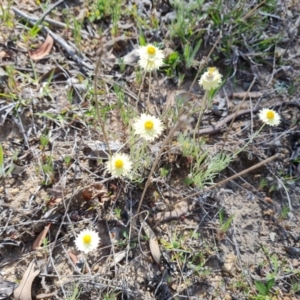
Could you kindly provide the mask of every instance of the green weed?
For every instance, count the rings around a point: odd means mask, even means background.
[[[65,300],[75,300],[79,299],[81,291],[80,287],[79,289],[79,284],[77,283],[75,283],[73,289],[72,295],[66,298],[68,299]]]
[[[81,49],[81,44],[82,36],[81,32],[82,28],[82,21],[78,21],[74,16],[73,18],[73,35],[75,43],[79,50]]]
[[[190,67],[195,67],[200,63],[195,60],[195,57],[202,43],[202,40],[199,40],[197,44],[196,44],[194,48],[188,43],[184,46],[183,56],[185,61],[185,65],[187,69],[192,68]]]
[[[14,23],[14,15],[11,14],[10,11],[12,4],[10,0],[8,3],[8,5],[5,9],[4,7],[1,3],[0,7],[1,13],[0,18],[1,22],[7,26],[7,27],[11,29],[14,28],[15,24]]]
[[[271,290],[275,283],[275,279],[273,278],[268,280],[267,279],[266,283],[259,281],[255,281],[255,286],[258,292],[258,295],[255,297],[253,298],[256,300],[265,300],[272,299],[267,296],[269,295]]]
[[[107,292],[104,296],[104,300],[116,300],[118,295],[118,294],[113,293],[109,294]]]
[[[90,8],[88,13],[88,17],[91,22],[92,22],[111,17],[112,23],[112,35],[114,36],[118,34],[118,22],[121,16],[121,9],[123,2],[124,1],[118,0],[111,0],[113,1],[105,0],[98,0],[94,1],[90,1],[88,7]]]
[[[49,137],[45,135],[41,135],[40,140],[40,145],[42,150],[44,151],[48,145],[49,143]]]
[[[162,167],[162,168],[159,169],[160,173],[160,177],[164,178],[167,177],[168,173],[169,175],[169,170]]]
[[[196,24],[200,16],[196,14],[200,11],[196,9],[202,6],[204,0],[199,0],[192,2],[183,1],[179,0],[173,0],[172,4],[174,8],[176,16],[169,27],[170,33],[171,38],[174,39],[179,38],[180,42],[184,45],[195,32]]]
[[[223,233],[227,232],[234,218],[234,215],[230,216],[225,222],[224,215],[225,217],[225,211],[222,209],[219,213],[220,230]]]
[[[289,207],[288,206],[284,206],[281,211],[280,214],[280,218],[283,219],[287,219],[288,215],[288,214],[290,211]]]
[[[114,209],[114,213],[117,219],[121,219],[121,217],[122,209],[117,207]]]

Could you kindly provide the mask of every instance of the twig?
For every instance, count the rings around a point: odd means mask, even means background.
[[[270,162],[278,157],[278,154],[276,154],[258,163],[253,166],[246,169],[234,175],[215,184],[211,186],[206,188],[205,191],[211,190],[232,180],[236,178],[246,174],[266,164]],[[181,201],[183,201],[195,196],[199,195],[199,194],[203,193],[203,191],[199,191],[186,197]]]
[[[266,0],[263,0],[262,2],[257,5],[245,15],[242,19],[243,21],[247,21],[245,20],[252,15],[256,10],[266,2]]]
[[[288,201],[289,206],[289,210],[292,211],[293,209],[291,202],[291,200],[287,189],[285,185],[280,178],[278,178],[275,174],[276,179],[277,179],[284,189],[285,190]]]
[[[254,113],[259,111],[260,107],[256,106],[252,111],[251,109],[239,111],[238,113],[234,113],[221,120],[215,125],[214,126],[202,129],[196,134],[198,136],[214,134],[218,132],[222,129],[224,125],[232,120],[252,112]],[[272,106],[274,108],[278,108],[282,106],[291,106],[296,107],[300,110],[300,99],[295,100],[297,101],[290,102],[286,102],[282,103]]]
[[[75,27],[71,25],[67,25],[67,24],[53,19],[48,17],[45,17],[44,21],[56,27],[66,29],[75,29]],[[115,40],[124,40],[124,36],[122,36],[108,41],[105,45],[108,44],[108,46],[111,46],[112,43],[115,43]],[[37,17],[28,15],[28,20],[34,22],[38,22],[40,19]],[[83,36],[89,36],[94,37],[94,35],[93,35],[88,32],[84,30],[82,30],[80,31]]]
[[[252,88],[256,80],[256,78],[254,77],[244,97],[238,106],[235,112],[230,124],[225,133],[224,142],[221,150],[223,150],[224,147],[226,143],[229,131],[230,130],[233,123],[241,107],[241,106],[244,102]],[[252,109],[250,109],[251,114],[252,113]]]
[[[23,136],[24,142],[27,148],[27,149],[31,149],[30,148],[27,135],[24,129],[21,118],[20,117],[18,112],[17,111],[18,120],[12,113],[11,117],[15,124],[16,124],[20,131]]]
[[[42,16],[38,21],[36,24],[37,25],[38,25],[43,22],[43,21],[48,14],[55,8],[63,2],[66,0],[60,0],[58,1],[51,6],[44,12]]]

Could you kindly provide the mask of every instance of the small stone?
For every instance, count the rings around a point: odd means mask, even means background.
[[[11,189],[10,192],[12,195],[15,195],[19,193],[19,189],[17,188],[13,188],[15,189]]]
[[[41,252],[40,250],[36,250],[35,253],[36,258],[44,258],[45,254],[46,253]]]
[[[300,263],[299,259],[293,259],[292,261],[292,265],[295,269],[296,268],[300,267]]]

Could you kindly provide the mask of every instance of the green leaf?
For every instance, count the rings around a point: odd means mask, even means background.
[[[275,281],[275,278],[271,278],[273,279],[268,280],[266,284],[267,291],[269,292],[274,285]]]
[[[138,29],[140,29],[139,32],[140,30],[139,35],[139,42],[140,46],[146,46],[147,44],[145,37],[141,28]]]
[[[259,293],[260,294],[266,296],[268,291],[264,283],[259,281],[256,281],[255,284],[256,288]]]
[[[172,65],[178,60],[179,56],[180,55],[176,52],[171,53],[168,57],[167,57],[165,61],[167,64],[171,64]]]

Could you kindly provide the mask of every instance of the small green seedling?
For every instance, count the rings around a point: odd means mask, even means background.
[[[275,283],[275,279],[273,278],[271,279],[270,279],[265,283],[260,281],[256,281],[255,284],[256,290],[257,288],[258,293],[257,297],[254,299],[259,300],[265,300],[270,299],[268,296],[271,290]]]
[[[219,212],[220,229],[220,231],[224,233],[227,232],[234,218],[234,215],[230,216],[224,223],[224,215],[225,213],[223,209]]]
[[[122,209],[117,207],[114,209],[114,213],[117,219],[121,219],[121,215]]]

